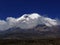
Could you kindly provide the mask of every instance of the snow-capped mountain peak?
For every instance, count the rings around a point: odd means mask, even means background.
[[[59,23],[60,21],[57,21],[57,20],[46,17],[43,16],[39,14],[35,13],[31,14],[25,14],[18,18],[8,17],[5,22],[5,20],[0,20],[0,30],[7,30],[11,28],[16,27],[23,29],[28,29],[36,27],[38,25],[45,25],[49,27],[54,26],[60,25]]]

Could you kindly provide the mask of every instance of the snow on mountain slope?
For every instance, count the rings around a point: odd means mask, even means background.
[[[36,13],[31,13],[33,14],[25,14],[18,18],[8,17],[7,17],[6,21],[4,20],[0,20],[0,29],[1,31],[8,30],[8,29],[16,27],[16,28],[27,29],[31,29],[37,26],[38,25],[45,25],[49,27],[60,25],[60,22],[59,24],[60,21],[58,21],[57,20],[46,17],[42,16],[41,15]]]

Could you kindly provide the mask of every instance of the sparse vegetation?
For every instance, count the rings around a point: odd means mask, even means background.
[[[42,39],[30,40],[23,40],[11,39],[0,39],[0,45],[60,45],[60,39],[59,38],[57,39]]]

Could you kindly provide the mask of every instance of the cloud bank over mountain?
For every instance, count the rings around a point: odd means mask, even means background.
[[[36,13],[31,13],[33,14],[25,14],[18,18],[8,17],[7,16],[6,20],[0,20],[0,30],[3,30],[1,31],[6,30],[14,27],[18,27],[22,29],[30,29],[38,25],[42,25],[41,24],[51,27],[51,26],[55,26],[60,25],[59,21],[60,22],[59,20],[52,19],[47,17],[45,17],[41,15]]]

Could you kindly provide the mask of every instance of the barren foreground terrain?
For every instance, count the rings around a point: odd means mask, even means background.
[[[42,39],[30,40],[23,40],[11,39],[0,39],[0,45],[60,45],[60,38],[54,38],[56,39],[53,38],[51,39]]]

